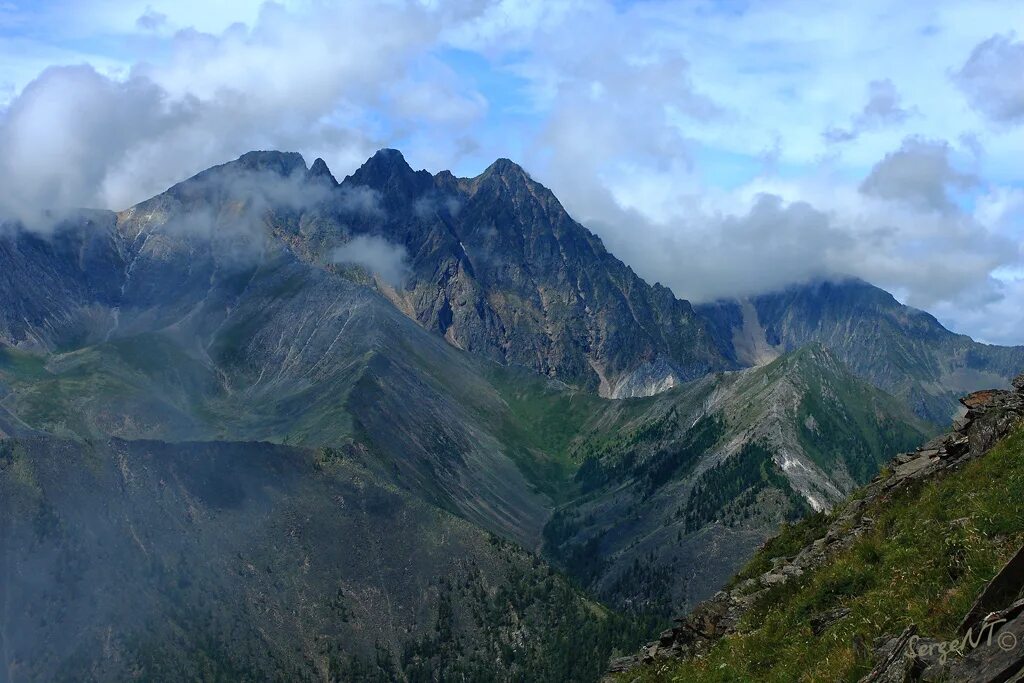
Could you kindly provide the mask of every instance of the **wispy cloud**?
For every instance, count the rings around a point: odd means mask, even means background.
[[[401,287],[411,273],[405,246],[395,244],[376,236],[360,235],[334,250],[330,257],[334,263],[357,265],[378,276],[385,282],[394,287]]]

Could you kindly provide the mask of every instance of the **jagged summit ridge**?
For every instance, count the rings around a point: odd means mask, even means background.
[[[482,178],[491,176],[495,176],[507,179],[528,180],[533,181],[528,172],[519,164],[507,158],[502,157],[497,159],[489,166],[485,170],[478,178]]]
[[[395,149],[385,148],[376,152],[353,173],[342,181],[343,186],[355,185],[368,187],[382,193],[385,203],[390,204],[399,201],[416,198],[434,186],[433,176],[425,170],[415,171],[410,166],[401,152]]]
[[[301,154],[294,152],[266,151],[252,151],[242,155],[234,162],[228,165],[254,171],[271,171],[287,178],[297,172],[306,172],[307,168],[305,160]]]

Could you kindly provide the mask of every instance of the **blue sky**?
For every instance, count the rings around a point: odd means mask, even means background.
[[[255,148],[276,147],[324,157],[340,178],[381,146],[399,147],[414,166],[474,176],[496,157],[511,157],[554,190],[570,212],[643,276],[693,300],[743,296],[815,277],[860,276],[935,314],[952,328],[995,343],[1024,343],[1024,252],[1024,41],[1024,5],[1017,0],[829,3],[794,1],[533,2],[526,0],[289,2],[82,0],[0,1],[0,211],[17,215],[65,205],[124,208],[195,172]]]

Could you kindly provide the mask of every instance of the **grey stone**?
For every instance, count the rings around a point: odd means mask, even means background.
[[[819,636],[835,623],[845,618],[851,614],[851,609],[847,608],[839,608],[816,615],[810,619],[813,633],[817,636]]]
[[[958,633],[963,634],[983,620],[987,614],[1002,608],[1020,596],[1024,590],[1024,547],[1022,547],[1004,566],[986,586],[959,627]]]

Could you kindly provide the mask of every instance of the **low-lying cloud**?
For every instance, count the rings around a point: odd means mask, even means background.
[[[790,182],[766,176],[735,192],[714,198],[675,194],[674,211],[658,218],[599,195],[568,195],[570,210],[602,238],[610,251],[633,267],[642,278],[668,286],[679,296],[697,302],[754,295],[821,278],[858,277],[890,290],[908,304],[945,314],[945,320],[963,320],[988,341],[1008,343],[1018,338],[1006,335],[1008,325],[980,326],[981,315],[953,319],[951,311],[984,309],[995,318],[1010,294],[1020,290],[994,278],[992,273],[1020,262],[1022,254],[1014,226],[1019,225],[1024,199],[1015,193],[982,190],[973,174],[960,168],[948,143],[911,137],[879,161],[859,183],[826,178],[819,184]],[[972,208],[957,199],[965,188],[981,192]],[[597,214],[586,212],[586,205],[601,207]]]
[[[77,208],[108,208],[122,199],[120,169],[126,172],[139,148],[151,145],[170,131],[186,128],[194,123],[198,114],[195,103],[188,100],[170,101],[165,91],[144,77],[115,82],[87,66],[48,68],[20,94],[0,119],[0,177],[5,178],[0,193],[0,215],[34,225]],[[144,174],[152,175],[157,170],[149,169]]]
[[[385,4],[355,1],[338,5],[317,2],[293,11],[275,3],[264,3],[253,25],[234,24],[218,35],[171,26],[169,16],[148,9],[134,28],[147,34],[167,33],[160,60],[138,63],[113,76],[86,65],[48,67],[18,93],[0,115],[0,219],[15,219],[30,224],[52,223],[56,216],[83,207],[123,210],[212,165],[254,149],[286,149],[324,157],[333,167],[350,168],[381,146],[389,131],[379,127],[381,107],[391,107],[397,126],[404,118],[427,131],[452,126],[453,136],[483,113],[481,96],[464,90],[457,76],[438,67],[427,52],[447,23],[475,8],[431,8],[415,2]]]
[[[392,243],[381,237],[369,235],[359,235],[334,250],[330,259],[336,263],[357,265],[378,276],[385,282],[395,288],[400,288],[406,281],[410,274],[408,254],[404,246]]]
[[[152,245],[159,250],[160,241],[185,242],[189,251],[208,253],[221,263],[249,265],[262,257],[270,241],[271,215],[286,212],[298,215],[334,200],[337,187],[307,180],[307,167],[301,156],[259,152],[245,155],[239,160],[211,169],[175,186],[165,194],[137,206],[122,215],[122,230],[136,242],[149,245],[152,236],[160,236]]]

